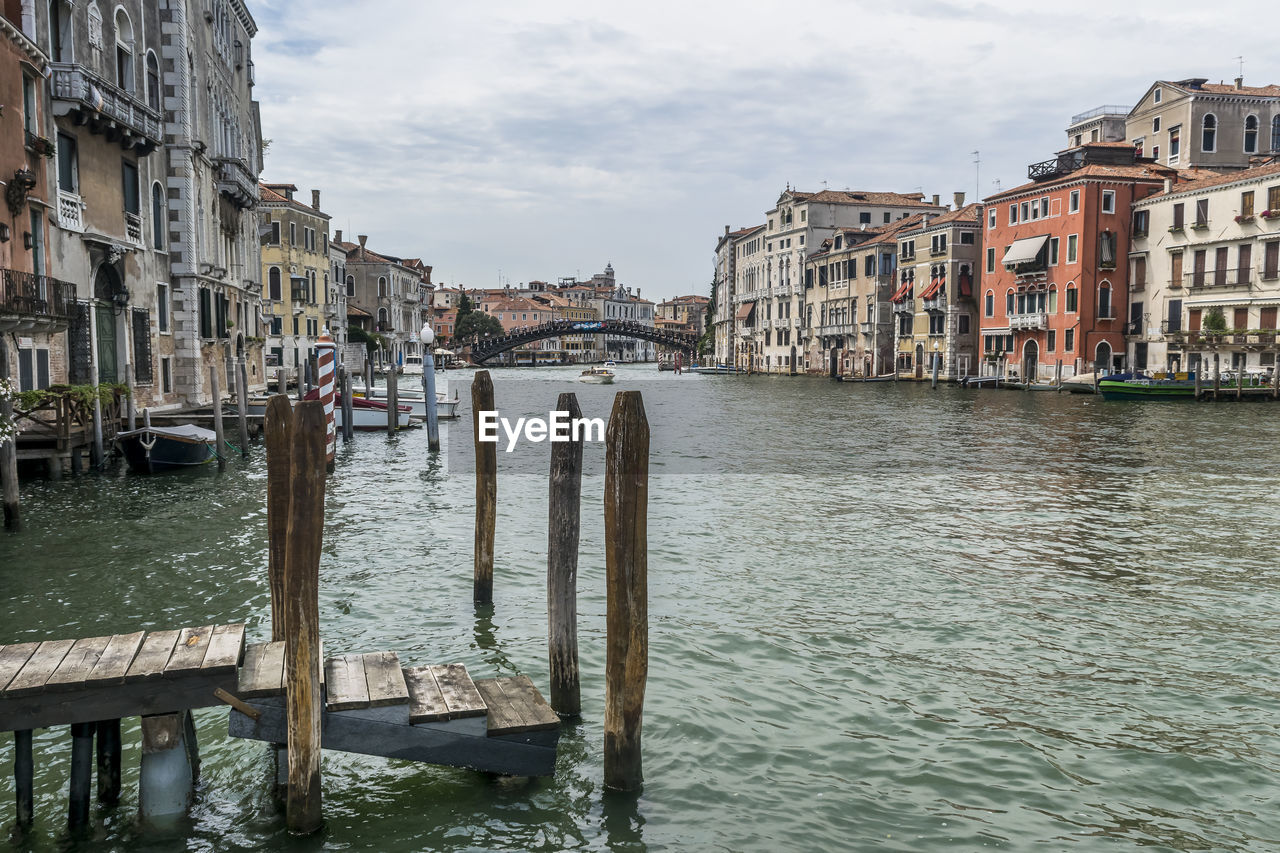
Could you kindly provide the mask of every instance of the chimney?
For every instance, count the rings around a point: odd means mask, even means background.
[[[730,226],[725,224],[724,231],[725,236],[728,236],[730,232]]]
[[[641,291],[639,287],[637,287],[635,293],[636,298],[638,301],[641,297]]]
[[[318,211],[320,210],[320,191],[317,189],[312,189],[312,208]]]
[[[1173,184],[1172,178],[1165,177],[1164,182],[1164,192],[1167,193],[1171,192]]]
[[[334,233],[334,241],[339,243],[343,242],[343,233],[341,229],[337,229]]]
[[[358,241],[361,248],[364,249],[366,245],[367,239],[367,235],[358,235]]]
[[[965,198],[965,192],[955,192],[953,196],[954,209],[958,210],[964,206]]]
[[[932,194],[932,204],[935,206],[939,206],[940,202],[940,198],[939,194]]]
[[[1243,76],[1237,76],[1234,80],[1234,86],[1236,90],[1243,90]]]

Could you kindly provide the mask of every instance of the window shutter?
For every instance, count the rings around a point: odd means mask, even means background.
[[[142,385],[148,385],[153,383],[153,375],[149,309],[132,308],[133,353],[135,382]]]
[[[76,301],[71,307],[68,330],[68,338],[70,351],[69,382],[74,385],[86,385],[92,383],[92,363],[89,303]]]

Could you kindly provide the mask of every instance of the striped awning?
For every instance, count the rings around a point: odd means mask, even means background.
[[[891,298],[891,302],[899,302],[904,300],[914,285],[914,281],[909,280],[902,283],[901,287],[897,290]]]
[[[922,299],[931,299],[938,293],[945,281],[945,278],[939,277],[934,277],[931,281],[929,286],[921,296]]]
[[[1001,263],[1007,266],[1030,262],[1035,260],[1048,238],[1046,234],[1034,237],[1026,238],[1015,241],[1006,252]]]

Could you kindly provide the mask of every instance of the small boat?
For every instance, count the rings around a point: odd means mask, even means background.
[[[1195,373],[1174,373],[1173,375],[1158,372],[1152,376],[1128,373],[1107,375],[1098,380],[1098,391],[1105,400],[1191,400],[1195,398]]]
[[[404,357],[400,372],[405,375],[421,375],[424,369],[422,356],[411,355]]]
[[[387,426],[387,404],[385,400],[368,400],[353,394],[352,398],[353,422],[353,429],[365,431],[385,430]],[[411,406],[398,404],[397,429],[407,428],[412,425],[411,416]],[[335,394],[334,399],[335,426],[341,431],[344,425],[341,394]],[[311,401],[319,399],[318,390],[314,389],[303,398]]]
[[[578,381],[593,384],[612,384],[616,374],[610,367],[614,362],[606,362],[604,366],[594,366],[582,371],[578,378]]]
[[[742,369],[721,363],[713,366],[691,366],[682,368],[682,372],[699,374],[704,375],[745,375],[746,371]]]
[[[1062,379],[1061,390],[1076,394],[1091,394],[1095,393],[1095,373],[1083,373]]]
[[[411,406],[413,417],[426,418],[425,395],[419,390],[398,389],[397,395],[399,404]],[[455,389],[455,396],[450,400],[443,391],[436,391],[436,411],[438,419],[452,419],[457,417],[456,409],[460,402],[459,392]],[[385,403],[386,397],[386,387],[375,387],[372,392],[372,400]],[[353,399],[364,399],[364,391],[358,390],[353,392]]]
[[[217,459],[216,435],[214,431],[191,424],[181,424],[171,427],[149,426],[116,434],[116,442],[131,468],[138,473],[149,474],[182,469],[206,464]]]

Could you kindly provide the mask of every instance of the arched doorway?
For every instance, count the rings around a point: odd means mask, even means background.
[[[839,371],[839,350],[834,346],[830,348],[829,367],[829,376],[833,378],[837,376]]]
[[[1034,340],[1028,340],[1024,345],[1022,363],[1023,381],[1028,383],[1036,381],[1038,372],[1038,343]]]
[[[1095,360],[1095,370],[1104,373],[1110,373],[1112,365],[1112,348],[1108,342],[1103,341],[1098,344],[1096,349]]]
[[[121,379],[118,367],[118,345],[117,320],[115,309],[118,300],[123,302],[127,295],[119,275],[113,265],[104,262],[99,267],[94,280],[95,320],[97,343],[97,381],[101,383],[116,383]]]
[[[922,344],[917,344],[915,348],[914,360],[915,364],[914,375],[916,379],[923,379],[924,373],[924,348]]]
[[[796,374],[797,355],[796,348],[793,344],[790,348],[789,365],[789,372],[792,376]]]

